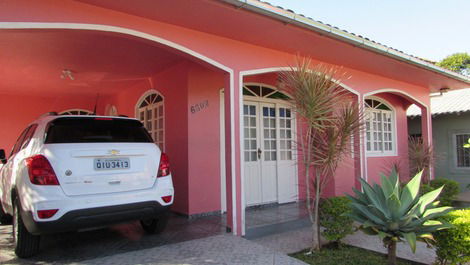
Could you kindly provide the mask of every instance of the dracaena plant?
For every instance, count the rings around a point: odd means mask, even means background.
[[[314,65],[311,60],[298,58],[296,67],[292,67],[289,71],[281,73],[281,78],[285,92],[291,96],[290,102],[299,120],[299,139],[297,143],[306,178],[305,179],[306,203],[310,219],[312,223],[312,251],[321,249],[320,239],[319,202],[328,183],[334,176],[336,170],[346,156],[351,154],[351,137],[357,134],[361,127],[360,114],[357,102],[339,85],[338,69],[322,65]]]
[[[435,201],[444,186],[420,196],[419,191],[422,173],[421,171],[415,176],[402,188],[399,182],[398,174],[393,170],[389,177],[381,175],[381,185],[375,184],[371,185],[360,178],[363,192],[353,189],[355,196],[347,196],[352,200],[350,213],[346,214],[361,224],[360,229],[367,234],[379,236],[388,250],[388,265],[396,264],[396,242],[407,241],[413,252],[415,252],[417,240],[423,241],[430,245],[434,242],[432,232],[450,227],[450,225],[434,219],[443,215],[452,209],[451,207],[438,207],[439,202]]]

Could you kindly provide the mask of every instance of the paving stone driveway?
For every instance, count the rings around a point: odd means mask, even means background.
[[[22,265],[37,264],[74,264],[78,265],[109,264],[117,265],[122,264],[222,264],[286,264],[299,265],[304,263],[289,257],[283,253],[242,238],[233,236],[224,232],[223,222],[218,218],[208,217],[194,220],[180,219],[176,218],[164,233],[160,235],[145,235],[138,223],[125,224],[106,229],[78,233],[74,233],[45,237],[41,244],[41,254],[34,258],[26,260],[16,258],[13,253],[11,234],[11,226],[0,226],[0,264],[18,264]]]
[[[265,265],[269,264],[284,265],[306,265],[304,263],[279,252],[242,238],[226,234],[200,239],[138,251],[106,257],[73,264],[79,265],[84,264],[91,265],[95,264],[106,265],[135,264],[189,264],[193,265],[212,264],[248,264]]]

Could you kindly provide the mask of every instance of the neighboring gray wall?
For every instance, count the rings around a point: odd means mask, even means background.
[[[466,185],[470,184],[470,169],[457,169],[455,165],[455,145],[453,133],[470,133],[470,113],[467,112],[463,114],[439,115],[432,118],[433,136],[433,140],[434,150],[436,154],[435,172],[435,176],[447,178],[457,181],[461,184],[462,191],[466,190]],[[416,134],[421,132],[421,121],[420,117],[416,117],[413,119],[408,119],[409,134]]]
[[[411,135],[417,134],[421,134],[421,117],[419,116],[415,116],[411,118],[408,118],[408,134]]]

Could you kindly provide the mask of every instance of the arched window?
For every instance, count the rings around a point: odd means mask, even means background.
[[[71,109],[64,111],[58,114],[61,115],[93,115],[93,112],[88,110],[82,109]]]
[[[250,96],[269,99],[280,99],[285,100],[289,99],[289,96],[273,88],[263,85],[249,84],[245,84],[243,87],[243,95],[246,96]]]
[[[391,107],[382,100],[374,98],[365,99],[365,113],[366,135],[366,151],[371,154],[386,155],[394,154],[396,145],[395,136],[394,113]]]
[[[139,101],[136,107],[136,116],[144,125],[148,131],[151,135],[155,143],[164,151],[164,99],[157,91],[151,91],[144,94]]]

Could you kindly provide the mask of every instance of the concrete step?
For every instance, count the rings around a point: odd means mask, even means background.
[[[282,233],[289,231],[295,230],[311,226],[311,223],[308,217],[298,219],[279,223],[261,226],[251,227],[246,229],[245,238],[250,240],[263,237],[270,235]]]

